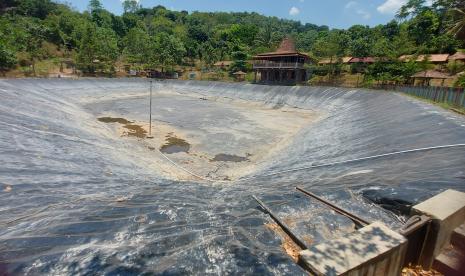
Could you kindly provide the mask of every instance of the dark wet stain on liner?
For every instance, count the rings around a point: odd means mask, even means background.
[[[127,135],[130,136],[141,138],[146,138],[147,132],[143,127],[139,125],[133,124],[134,123],[123,118],[104,117],[100,117],[99,119],[98,117],[98,121],[106,123],[117,123],[125,125],[123,127],[127,129],[128,129],[128,131]]]
[[[163,153],[168,154],[178,153],[183,152],[188,153],[190,149],[190,144],[186,141],[182,139],[175,137],[168,136],[166,139],[166,144],[165,144],[160,147],[160,151]]]
[[[129,130],[128,135],[128,136],[132,136],[140,138],[145,138],[148,132],[139,125],[131,124],[126,124],[128,125],[124,125],[123,127]]]
[[[223,154],[218,154],[212,159],[210,160],[213,162],[242,162],[249,161],[248,157],[243,157],[235,155],[226,154],[222,153]]]
[[[106,123],[114,123],[125,124],[129,124],[134,123],[123,118],[104,117],[100,117],[99,119],[98,117],[98,121]]]

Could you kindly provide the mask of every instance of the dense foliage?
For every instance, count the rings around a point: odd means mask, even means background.
[[[213,13],[177,11],[171,11],[163,7],[143,8],[134,0],[123,1],[124,13],[120,16],[106,11],[99,0],[90,0],[88,10],[81,13],[64,4],[56,3],[50,0],[3,0],[0,4],[0,69],[4,71],[17,65],[34,67],[36,61],[53,58],[72,60],[80,71],[93,73],[99,71],[112,72],[117,61],[147,68],[158,68],[171,70],[175,65],[192,65],[199,61],[207,67],[220,60],[233,59],[233,70],[248,70],[245,60],[255,53],[273,51],[284,37],[290,35],[295,38],[298,49],[316,58],[329,57],[337,59],[343,56],[381,56],[393,61],[403,54],[454,53],[456,49],[463,46],[465,30],[463,11],[465,6],[462,0],[435,0],[432,6],[427,6],[424,0],[411,0],[399,11],[398,20],[374,27],[355,25],[346,30],[342,30],[260,15],[256,13],[231,13],[217,12]],[[374,65],[367,73],[385,78],[403,78],[415,70],[412,65],[394,62],[387,66]],[[326,72],[335,73],[338,69],[330,67]]]

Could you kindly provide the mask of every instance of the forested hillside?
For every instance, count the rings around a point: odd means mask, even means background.
[[[143,8],[136,1],[128,0],[123,2],[124,12],[121,16],[106,11],[99,0],[90,0],[87,12],[79,12],[69,6],[49,0],[3,0],[0,4],[0,68],[4,72],[14,68],[35,76],[37,63],[48,60],[55,64],[72,64],[82,73],[104,72],[111,73],[115,71],[115,64],[128,64],[141,68],[159,68],[165,70],[173,70],[174,66],[200,66],[207,69],[217,61],[249,58],[256,53],[274,50],[283,38],[290,35],[294,37],[298,50],[308,53],[317,60],[326,57],[352,56],[357,57],[369,56],[382,57],[393,61],[403,54],[453,53],[464,46],[465,32],[464,0],[435,0],[432,6],[427,6],[424,0],[410,0],[399,12],[396,20],[374,27],[355,25],[346,30],[336,29],[260,15],[256,13],[216,13],[171,11],[163,7]],[[401,77],[417,70],[410,65],[393,63],[386,67],[376,68],[378,76],[380,70],[391,78]],[[230,70],[247,70],[246,65],[237,62]]]

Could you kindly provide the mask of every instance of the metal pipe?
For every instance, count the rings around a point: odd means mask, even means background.
[[[340,214],[347,217],[360,227],[363,227],[370,224],[370,222],[355,215],[349,212],[322,198],[318,196],[299,187],[296,187],[297,190],[312,198],[313,198],[319,201],[335,211]]]
[[[270,215],[270,216],[283,230],[297,245],[303,249],[308,249],[304,242],[297,237],[284,222],[283,222],[275,215],[272,212],[263,202],[256,197],[257,196],[252,195],[252,197],[256,200],[263,210]]]

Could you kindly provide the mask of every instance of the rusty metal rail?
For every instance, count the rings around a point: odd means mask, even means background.
[[[350,219],[359,227],[363,227],[368,225],[372,223],[369,221],[359,217],[335,205],[335,204],[328,201],[318,196],[299,187],[296,187],[297,190],[312,198],[317,200],[324,204],[336,212]]]
[[[398,232],[409,240],[408,245],[406,250],[407,254],[403,265],[407,266],[410,264],[419,264],[424,257],[427,238],[429,236],[431,225],[431,218],[424,216],[412,216],[402,227]],[[294,187],[299,191],[309,197],[318,201],[338,213],[348,218],[354,222],[357,228],[361,228],[371,224],[371,222],[352,213],[323,198],[300,187]],[[303,249],[308,249],[307,245],[295,234],[291,230],[291,229],[260,200],[256,197],[252,196],[258,203],[261,207],[281,228],[297,245]]]
[[[274,214],[273,213],[270,208],[269,208],[260,200],[255,196],[253,195],[251,196],[257,201],[260,206],[266,213],[270,215],[270,216],[283,230],[297,245],[303,249],[308,249],[308,248],[303,241],[294,234],[286,224],[282,221]]]

